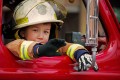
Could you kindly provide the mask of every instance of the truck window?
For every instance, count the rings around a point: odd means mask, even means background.
[[[115,0],[117,1],[111,0],[109,0],[112,7],[114,11],[115,15],[119,22],[120,25],[120,0]]]
[[[65,33],[70,32],[80,32],[82,35],[82,36],[86,37],[84,35],[86,35],[86,9],[85,4],[86,6],[85,2],[87,1],[83,0],[75,0],[74,4],[70,4],[70,3],[68,4],[66,0],[62,1],[65,3],[63,3],[67,8],[68,12],[68,16],[67,17],[64,21],[64,24],[60,32],[60,36],[61,38],[65,38]],[[12,29],[11,28],[15,25],[13,22],[15,21],[11,22],[9,21],[12,21],[11,15],[12,13],[11,9],[10,11],[8,7],[7,9],[5,5],[3,8],[4,11],[5,9],[5,12],[3,11],[4,12],[3,15],[3,20],[4,24],[8,23],[12,23],[12,26],[10,28],[9,25],[3,25],[3,29],[4,29],[3,31],[5,44],[12,40],[13,40],[14,34],[13,36],[13,32],[12,34],[10,30]],[[103,41],[107,38],[106,37],[105,31],[103,27],[102,23],[99,19],[99,28],[98,32],[99,31],[98,35],[100,40]],[[106,43],[102,44],[100,42],[99,49],[102,50],[106,47],[101,47],[101,45],[106,45]],[[8,12],[9,12],[9,16],[8,13],[5,13]]]
[[[2,28],[3,40],[4,44],[6,44],[11,41],[14,37],[13,31],[12,30],[14,23],[12,16],[13,13],[12,12],[9,7],[5,6],[3,6],[2,11]]]

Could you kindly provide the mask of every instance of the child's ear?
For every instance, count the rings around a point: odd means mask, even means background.
[[[22,36],[24,39],[25,35],[25,31],[20,31],[21,38]]]

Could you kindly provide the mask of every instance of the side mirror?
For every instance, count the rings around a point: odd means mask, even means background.
[[[83,35],[79,32],[69,32],[71,33],[66,33],[65,35],[65,39],[67,42],[80,44],[84,46],[85,46],[85,39],[84,35]]]

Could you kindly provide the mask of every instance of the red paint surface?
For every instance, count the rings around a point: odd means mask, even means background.
[[[120,26],[117,21],[110,5],[108,1],[109,0],[100,0],[99,6],[100,14],[101,18],[108,35],[108,44],[105,50],[101,51],[96,57],[97,57],[97,62],[99,67],[99,71],[96,72],[91,69],[87,71],[83,72],[78,72],[73,69],[74,64],[71,59],[70,60],[67,56],[53,57],[42,57],[34,60],[26,61],[19,60],[11,53],[8,50],[4,45],[2,41],[2,35],[1,31],[2,25],[1,27],[2,19],[2,0],[0,0],[0,80],[7,80],[5,79],[13,80],[27,80],[25,79],[34,80],[32,79],[36,80],[41,79],[41,80],[45,79],[54,80],[54,79],[59,80],[97,80],[120,80],[120,30],[119,32]]]

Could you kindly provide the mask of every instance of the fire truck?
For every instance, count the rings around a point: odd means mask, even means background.
[[[3,25],[8,18],[3,18],[4,13],[3,11],[3,7],[6,6],[10,7],[11,9],[22,0],[0,0],[0,79],[3,80],[70,80],[81,80],[111,80],[115,79],[116,80],[120,80],[120,30],[120,1],[118,0],[80,0],[80,4],[84,7],[80,7],[83,13],[81,13],[81,19],[85,18],[87,20],[85,21],[81,20],[81,25],[86,25],[83,27],[81,27],[81,33],[85,26],[86,27],[86,31],[84,31],[85,35],[85,36],[79,34],[75,35],[76,36],[80,37],[81,35],[81,38],[74,39],[73,35],[75,34],[74,33],[70,34],[72,40],[68,40],[69,43],[69,41],[77,43],[78,42],[82,42],[83,36],[85,40],[85,42],[84,46],[91,52],[93,60],[92,65],[93,67],[96,60],[99,69],[98,71],[94,71],[92,67],[88,70],[86,71],[82,71],[78,72],[76,68],[77,68],[76,63],[71,60],[68,56],[45,57],[41,57],[33,60],[23,60],[25,61],[16,58],[5,46],[4,41],[4,36],[8,38],[11,36],[5,36],[3,33]],[[75,0],[70,0],[67,2],[73,3],[74,1]],[[85,12],[86,12],[86,16],[83,16]],[[10,29],[9,25],[7,28]]]

